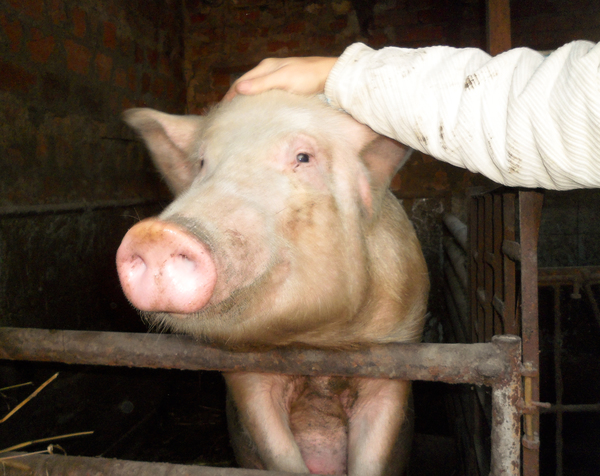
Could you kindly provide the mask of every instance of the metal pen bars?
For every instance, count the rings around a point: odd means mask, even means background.
[[[172,335],[138,334],[83,331],[59,331],[36,329],[0,328],[0,359],[60,362],[65,363],[197,370],[201,369],[227,371],[252,371],[307,375],[330,375],[436,381],[452,383],[469,383],[492,386],[491,476],[518,476],[520,472],[520,417],[519,404],[522,400],[520,379],[521,343],[517,336],[496,336],[490,343],[474,344],[393,344],[348,352],[285,348],[261,352],[231,352],[198,343],[188,337]]]
[[[455,341],[468,343],[487,342],[495,335],[508,334],[521,335],[523,343],[523,358],[521,371],[523,376],[524,400],[521,410],[524,415],[523,456],[523,476],[539,475],[539,394],[537,246],[543,198],[540,192],[500,188],[493,191],[472,190],[468,200],[469,228],[451,215],[445,215],[444,220],[452,236],[445,240],[444,245],[448,263],[445,267],[448,307]],[[463,418],[469,420],[470,432],[471,460],[467,465],[473,474],[485,475],[489,464],[485,447],[485,430],[490,422],[489,397],[480,388],[471,394],[471,401],[462,405]]]
[[[563,453],[564,449],[563,440],[563,414],[569,412],[600,412],[600,403],[592,404],[563,404],[564,383],[563,378],[562,347],[563,335],[561,323],[568,318],[561,308],[561,290],[571,291],[569,295],[571,299],[579,300],[585,297],[590,304],[591,312],[597,325],[600,326],[600,313],[599,306],[592,288],[600,286],[600,267],[585,266],[585,267],[539,268],[539,288],[547,287],[552,289],[553,301],[552,313],[553,329],[553,352],[554,368],[553,379],[556,403],[540,409],[542,413],[555,413],[555,476],[563,476]]]

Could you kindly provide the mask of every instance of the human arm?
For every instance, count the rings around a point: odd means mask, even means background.
[[[481,50],[434,47],[415,49],[387,48],[375,51],[359,43],[350,46],[339,59],[328,76],[324,92],[332,105],[343,109],[378,132],[449,163],[481,173],[497,182],[513,186],[542,187],[552,189],[565,189],[600,186],[600,45],[582,41],[565,45],[545,59],[541,54],[525,48],[515,49],[492,58]]]

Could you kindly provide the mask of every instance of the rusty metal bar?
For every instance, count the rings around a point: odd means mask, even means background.
[[[485,293],[485,217],[485,210],[483,198],[479,197],[474,200],[477,204],[477,275],[476,292],[477,296],[480,300],[480,305],[478,306],[477,319],[477,327],[478,333],[476,342],[486,342],[486,316],[487,314],[485,306],[486,296],[481,292]]]
[[[520,327],[516,312],[516,265],[515,261],[504,255],[503,260],[504,300],[503,317],[504,315],[504,332],[508,334],[520,335]],[[504,245],[507,241],[514,241],[516,236],[516,212],[515,199],[516,197],[514,193],[503,193],[503,251]],[[519,250],[519,259],[520,257],[520,248]]]
[[[502,251],[503,231],[502,195],[496,194],[493,197],[493,273],[494,277],[493,282],[493,290],[492,305],[494,318],[493,329],[494,335],[500,335],[506,333],[505,329],[504,314],[504,279],[503,272],[504,272]]]
[[[522,192],[518,193],[521,253],[521,294],[522,298],[521,311],[521,316],[523,348],[523,366],[530,372],[526,379],[531,378],[531,400],[539,403],[539,341],[538,318],[538,280],[537,247],[543,200],[543,194],[535,191]],[[523,464],[525,476],[537,476],[539,472],[539,413],[537,412],[531,415],[532,430],[523,436]]]
[[[470,286],[469,291],[470,296],[471,342],[485,342],[486,317],[485,308],[487,298],[484,286],[485,257],[486,253],[485,243],[484,198],[471,192],[469,203],[469,223],[468,227],[469,239]],[[467,404],[468,410],[464,413],[469,420],[470,430],[469,434],[474,450],[472,466],[477,469],[472,474],[486,475],[490,468],[490,460],[484,447],[486,436],[484,427],[488,423],[485,414],[481,407],[486,403],[481,401],[479,392],[472,392]]]
[[[509,467],[499,461],[519,461],[521,446],[520,442],[521,432],[521,420],[519,412],[511,411],[512,407],[518,405],[522,398],[520,369],[521,361],[521,339],[516,336],[493,336],[492,342],[502,348],[510,358],[511,371],[505,374],[506,378],[497,381],[492,390],[492,433],[491,476],[509,475],[520,476],[519,464],[514,467]]]
[[[554,337],[553,341],[555,386],[556,404],[562,406],[564,386],[562,372],[562,336],[560,294],[560,285],[553,285],[554,297]],[[556,416],[555,438],[556,450],[556,467],[555,472],[556,476],[563,476],[563,439],[562,435],[563,425],[563,411],[557,411]]]
[[[22,456],[0,461],[3,476],[31,475],[58,476],[105,475],[138,475],[167,476],[288,476],[292,474],[287,472],[208,467],[202,466],[118,460],[106,458],[37,454]],[[19,453],[9,453],[10,456],[15,456]]]
[[[443,220],[446,225],[453,236],[463,249],[466,252],[468,252],[468,229],[467,225],[463,223],[460,219],[453,215],[446,212],[443,216]]]
[[[201,344],[186,336],[116,333],[85,331],[55,331],[39,329],[0,328],[0,359],[47,361],[81,364],[174,368],[190,370],[254,371],[304,375],[338,375],[434,381],[491,385],[493,406],[491,476],[505,475],[518,476],[520,469],[520,414],[517,407],[520,399],[520,376],[518,364],[520,357],[520,339],[515,336],[495,336],[491,343],[462,345],[458,344],[391,344],[350,352],[284,348],[261,352],[232,352]]]
[[[91,202],[82,202],[36,205],[12,205],[0,207],[0,217],[39,215],[61,213],[83,212],[100,209],[117,208],[124,208],[136,206],[149,206],[159,204],[161,201],[157,199],[130,199],[128,200],[110,200]]]
[[[558,404],[552,405],[547,408],[542,407],[538,410],[542,413],[570,412],[600,412],[600,402],[595,404]]]
[[[492,264],[494,260],[492,253],[493,252],[494,230],[493,197],[490,193],[483,197],[484,205],[484,255],[485,259],[484,268],[484,286],[486,299],[484,304],[485,316],[485,335],[484,342],[488,342],[494,334],[494,312],[492,304],[494,293],[494,269]]]
[[[582,267],[549,267],[539,268],[538,273],[538,278],[540,286],[551,285],[555,283],[564,284],[572,284],[576,281],[583,282],[600,283],[600,267],[596,266],[584,266]]]
[[[501,189],[493,192],[473,190],[470,194],[469,216],[470,260],[470,283],[471,315],[473,330],[473,341],[481,342],[486,341],[494,334],[505,333],[517,334],[523,331],[523,344],[524,382],[528,390],[527,395],[528,400],[526,422],[527,431],[522,440],[524,448],[523,471],[525,476],[539,475],[539,414],[537,404],[539,397],[538,368],[537,291],[537,244],[543,195],[537,192]],[[521,290],[517,292],[517,263],[521,269]],[[522,305],[519,309],[517,296],[521,296]],[[517,225],[517,212],[520,220]]]
[[[299,375],[338,375],[435,381],[489,385],[493,384],[493,380],[505,370],[506,363],[496,345],[490,344],[465,345],[453,344],[388,344],[350,352],[294,348],[278,348],[263,352],[233,352],[202,344],[186,336],[86,331],[59,331],[40,329],[0,328],[0,359],[23,360],[99,365],[177,369],[186,370],[252,371]]]
[[[476,292],[477,292],[477,257],[476,253],[477,247],[477,213],[476,200],[472,197],[469,201],[469,222],[468,226],[469,248],[468,254],[469,278],[469,282],[470,326],[469,332],[470,338],[470,342],[478,342],[478,336],[477,322],[479,309]]]

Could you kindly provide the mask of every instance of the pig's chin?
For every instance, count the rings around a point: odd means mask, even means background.
[[[187,334],[213,342],[227,345],[230,340],[239,340],[232,336],[240,334],[248,321],[257,317],[263,307],[268,305],[264,290],[268,289],[273,290],[273,284],[281,284],[281,278],[288,273],[288,266],[283,263],[279,266],[271,267],[264,273],[248,285],[233,291],[229,296],[217,303],[209,303],[203,308],[195,312],[187,314],[149,311],[140,311],[142,318],[148,325],[151,330],[168,331]]]

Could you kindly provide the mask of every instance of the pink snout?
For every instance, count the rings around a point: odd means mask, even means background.
[[[127,232],[117,252],[117,268],[123,291],[131,303],[137,308],[143,311],[158,311],[183,314],[191,313],[202,309],[211,298],[217,279],[216,267],[207,247],[193,236],[175,225],[155,219],[148,219],[138,223]]]

